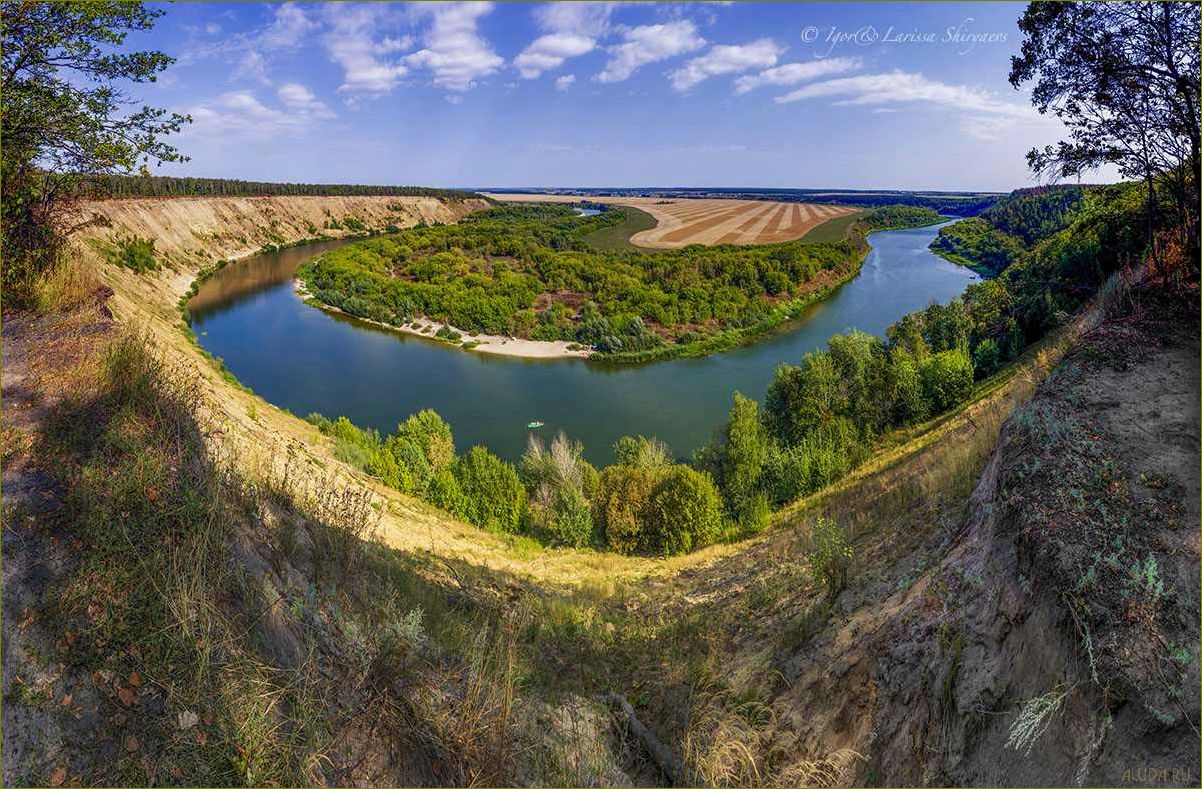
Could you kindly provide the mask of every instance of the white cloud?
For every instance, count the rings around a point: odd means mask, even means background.
[[[524,79],[536,79],[544,72],[558,68],[566,59],[582,55],[594,49],[596,45],[595,40],[589,37],[565,33],[553,33],[542,36],[534,41],[514,59],[514,65]]]
[[[300,115],[264,106],[250,91],[233,91],[185,110],[193,117],[193,122],[188,129],[188,133],[204,136],[212,139],[212,135],[218,134],[227,136],[260,137],[286,132],[293,133],[303,128],[306,119]]]
[[[646,65],[700,49],[706,41],[697,34],[696,26],[689,20],[679,20],[667,23],[632,27],[623,30],[624,43],[608,47],[610,58],[605,67],[595,78],[599,82],[608,83],[622,81],[629,78],[635,71]]]
[[[298,3],[290,2],[277,6],[272,21],[265,26],[251,31],[231,35],[222,40],[209,41],[185,50],[179,57],[179,64],[186,65],[203,59],[216,58],[238,62],[231,79],[251,78],[267,86],[273,82],[268,74],[269,57],[271,53],[292,49],[301,45],[310,32],[320,27]],[[210,36],[215,36],[223,30],[218,23],[207,23],[202,30]]]
[[[299,83],[291,82],[282,84],[278,89],[277,94],[279,99],[289,110],[315,118],[326,119],[334,117],[334,113],[323,103],[305,86]]]
[[[432,16],[431,26],[424,38],[424,48],[407,56],[404,63],[412,67],[430,69],[435,84],[453,91],[464,91],[474,86],[476,80],[495,73],[504,65],[504,61],[479,34],[477,28],[478,19],[492,10],[492,3],[486,2],[419,4],[413,8],[416,14]]]
[[[559,90],[566,90],[574,84],[576,80],[576,76],[573,74],[569,74],[558,77],[555,81],[555,87]]]
[[[811,84],[773,99],[780,104],[814,98],[839,97],[836,105],[869,106],[888,109],[897,104],[918,103],[958,112],[960,128],[965,133],[983,140],[997,140],[1017,126],[1049,122],[1029,106],[1003,101],[988,91],[961,85],[953,85],[930,79],[920,74],[896,70],[892,72],[840,78]]]
[[[883,105],[899,103],[923,102],[957,110],[979,112],[1007,117],[1028,118],[1035,112],[1028,106],[1001,101],[989,92],[970,87],[953,85],[929,79],[920,74],[896,71],[840,78],[811,84],[774,99],[775,103],[788,103],[811,98],[842,97],[837,103],[851,105]]]
[[[610,19],[615,10],[627,3],[617,2],[547,2],[535,8],[534,16],[541,29],[547,32],[558,32],[598,38],[608,30]]]
[[[336,117],[306,86],[291,81],[281,85],[276,92],[281,106],[274,108],[261,102],[251,91],[243,90],[231,91],[199,104],[183,109],[193,117],[193,122],[183,133],[214,141],[224,138],[240,138],[255,139],[281,135],[296,135],[306,133],[315,123]]]
[[[830,75],[855,70],[862,66],[862,60],[854,57],[838,57],[826,59],[816,59],[808,62],[783,64],[766,70],[754,75],[747,75],[740,77],[735,81],[736,93],[742,94],[763,86],[788,86]]]
[[[385,36],[380,43],[374,46],[375,51],[379,54],[389,54],[394,52],[410,50],[414,44],[414,38],[410,35],[403,35],[398,37],[393,37]]]
[[[580,56],[595,49],[598,39],[608,31],[611,15],[623,3],[615,2],[550,2],[536,7],[533,16],[544,34],[536,39],[515,58],[513,64],[524,79],[536,79],[544,73],[560,67],[567,59]]]
[[[272,81],[267,73],[267,62],[257,50],[248,50],[235,69],[231,77],[234,80],[246,78],[253,79],[265,85],[271,85]]]
[[[741,72],[750,69],[762,69],[774,65],[782,51],[780,47],[769,38],[762,38],[743,45],[716,45],[705,54],[690,60],[682,67],[673,72],[670,76],[673,88],[678,91],[686,91],[710,77]]]
[[[276,8],[275,20],[257,37],[260,45],[268,49],[286,49],[298,46],[309,32],[317,28],[318,24],[310,19],[302,7],[296,3],[284,3]]]
[[[404,38],[397,39],[386,36],[376,41],[377,31],[387,24],[386,15],[392,10],[387,5],[365,4],[333,3],[325,7],[325,18],[330,27],[322,39],[329,57],[344,70],[343,81],[338,91],[351,94],[381,94],[390,92],[409,71],[403,63],[385,56],[402,48]]]

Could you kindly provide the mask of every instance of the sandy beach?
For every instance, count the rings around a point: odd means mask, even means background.
[[[576,357],[585,359],[594,353],[591,348],[570,349],[568,341],[540,341],[485,334],[473,334],[450,325],[420,317],[404,327],[354,316],[350,317],[387,329],[437,341],[435,333],[444,326],[460,334],[462,338],[460,343],[447,343],[468,351],[515,357],[547,359]],[[294,290],[302,300],[311,300],[302,282],[294,279]],[[338,308],[312,300],[322,309],[332,312],[348,314]]]

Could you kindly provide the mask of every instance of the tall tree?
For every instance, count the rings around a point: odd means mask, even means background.
[[[64,229],[60,220],[62,206],[99,174],[130,173],[153,162],[187,160],[162,138],[181,129],[191,118],[137,103],[124,92],[122,84],[152,82],[174,59],[158,51],[120,51],[129,32],[150,29],[163,10],[145,8],[141,2],[34,2],[6,0],[0,4],[2,51],[0,58],[0,227],[3,243],[3,275],[6,294],[22,300],[39,274],[55,262]]]
[[[1149,188],[1149,233],[1156,209],[1156,184],[1167,184],[1188,245],[1186,260],[1196,261],[1198,254],[1198,175],[1200,163],[1199,120],[1199,7],[1196,3],[1150,2],[1032,2],[1018,24],[1024,36],[1021,54],[1013,57],[1009,82],[1017,87],[1034,80],[1032,100],[1041,113],[1053,112],[1069,129],[1069,139],[1028,153],[1028,162],[1035,171],[1071,178],[1103,164],[1115,164],[1126,177],[1145,180]]]

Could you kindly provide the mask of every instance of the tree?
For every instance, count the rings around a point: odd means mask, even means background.
[[[759,489],[760,479],[771,442],[761,422],[757,403],[736,391],[733,396],[733,404],[719,450],[719,466],[720,482],[730,512],[737,517],[744,512]]]
[[[421,449],[430,467],[435,471],[448,467],[455,458],[455,448],[451,427],[438,413],[431,409],[422,409],[398,425],[396,435],[400,439],[412,442]]]
[[[647,538],[645,526],[650,499],[662,469],[617,464],[606,468],[602,471],[595,506],[602,526],[607,547],[611,550],[623,553],[630,553],[647,548]]]
[[[820,351],[806,354],[800,366],[781,365],[777,368],[774,378],[767,391],[765,401],[766,420],[774,437],[785,444],[794,444],[832,418],[836,410],[839,382],[838,372],[828,353]]]
[[[595,491],[597,471],[583,458],[582,443],[570,441],[563,432],[558,432],[549,449],[540,438],[532,435],[519,464],[518,473],[528,493],[532,519],[537,526],[548,533],[555,542],[581,548],[592,540],[592,519],[588,497]]]
[[[627,465],[640,468],[650,469],[665,466],[671,463],[671,451],[665,443],[657,439],[639,436],[623,436],[616,441],[613,447],[616,462],[621,465]]]
[[[174,59],[158,51],[119,52],[129,32],[150,29],[163,10],[146,8],[139,2],[19,2],[7,0],[0,5],[4,42],[0,59],[0,232],[4,246],[3,275],[6,290],[20,303],[26,301],[38,276],[56,263],[63,236],[70,233],[62,215],[67,202],[102,174],[134,172],[140,163],[187,160],[162,138],[179,130],[192,119],[158,108],[137,105],[120,87],[122,82],[151,83]]]
[[[1197,207],[1200,158],[1199,127],[1199,15],[1196,3],[1033,2],[1018,24],[1024,36],[1021,54],[1013,57],[1009,80],[1016,88],[1034,80],[1033,103],[1041,113],[1052,112],[1066,124],[1070,139],[1028,153],[1031,169],[1061,177],[1074,177],[1108,163],[1116,165],[1125,176],[1145,180],[1149,193],[1148,230],[1151,237],[1156,206],[1155,179],[1166,173],[1188,245],[1186,260],[1195,265],[1198,257]]]
[[[462,492],[464,515],[469,522],[489,531],[516,532],[526,507],[526,493],[514,468],[481,446],[474,446],[454,465],[454,475]]]
[[[954,349],[933,354],[922,363],[920,373],[925,398],[933,413],[937,414],[952,408],[967,397],[972,388],[974,374],[971,360],[964,349]]]
[[[710,476],[682,464],[672,466],[660,479],[653,492],[647,509],[649,540],[655,550],[664,555],[683,553],[700,547],[714,540],[719,532],[721,524],[721,500]]]

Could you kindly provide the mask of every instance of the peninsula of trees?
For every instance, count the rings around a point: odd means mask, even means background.
[[[940,221],[934,210],[894,205],[866,213],[840,241],[749,246],[693,246],[666,251],[602,250],[589,246],[586,236],[624,220],[617,210],[586,217],[563,205],[505,205],[470,217],[455,225],[414,228],[331,251],[302,267],[297,274],[314,300],[358,317],[401,327],[421,318],[448,324],[463,332],[576,343],[613,359],[630,360],[709,353],[747,340],[797,315],[802,308],[856,274],[868,250],[865,233],[877,229],[918,226]]]

